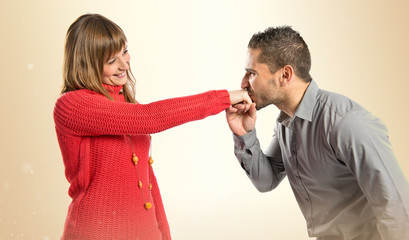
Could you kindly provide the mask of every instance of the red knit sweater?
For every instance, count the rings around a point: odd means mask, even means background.
[[[171,239],[169,228],[160,193],[154,174],[150,173],[151,182],[153,186],[150,192],[148,187],[138,188],[137,170],[140,178],[145,187],[149,185],[148,165],[150,141],[149,134],[156,133],[190,121],[198,120],[218,113],[229,107],[230,101],[228,92],[224,90],[212,91],[192,96],[170,99],[147,104],[136,104],[126,103],[120,91],[123,87],[105,85],[115,101],[111,101],[104,96],[88,90],[79,90],[65,93],[57,100],[54,111],[54,118],[57,135],[65,167],[65,175],[70,184],[69,194],[72,199],[68,212],[62,239],[117,239],[166,240]],[[149,198],[153,208],[148,210],[144,209],[143,192],[145,200]],[[136,167],[132,162],[132,155],[133,151],[140,158]]]

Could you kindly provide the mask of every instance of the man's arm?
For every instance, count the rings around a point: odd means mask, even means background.
[[[281,156],[281,151],[279,147],[278,139],[274,136],[265,154],[261,150],[259,142],[256,135],[256,130],[254,130],[245,135],[241,136],[234,135],[234,152],[239,162],[254,185],[260,192],[265,192],[273,190],[281,181],[286,175]]]
[[[265,155],[261,149],[256,134],[255,126],[256,120],[256,112],[255,103],[250,105],[238,104],[226,110],[226,116],[228,124],[234,135],[235,154],[239,161],[239,162],[257,189],[262,192],[270,191],[278,185],[285,176],[285,171],[281,157],[281,153],[277,139],[275,135]]]
[[[392,240],[405,239],[409,239],[409,188],[408,183],[401,170],[394,154],[389,139],[386,127],[376,118],[369,113],[365,112],[352,112],[346,116],[337,126],[334,133],[331,138],[332,145],[336,147],[336,153],[338,158],[345,163],[355,177],[360,187],[371,206],[378,220],[377,224],[377,228],[383,239]]]

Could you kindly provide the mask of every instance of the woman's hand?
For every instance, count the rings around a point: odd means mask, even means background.
[[[255,128],[256,116],[256,112],[255,103],[253,103],[246,90],[238,90],[229,92],[231,101],[232,107],[226,110],[226,116],[229,126],[233,133],[239,136],[244,135],[249,132]]]
[[[229,91],[230,97],[231,105],[234,105],[238,103],[242,103],[250,105],[252,102],[251,98],[249,96],[247,91],[245,90],[236,90],[234,91]]]

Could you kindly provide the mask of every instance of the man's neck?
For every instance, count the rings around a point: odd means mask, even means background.
[[[289,86],[289,88],[286,94],[286,99],[280,104],[276,106],[282,111],[286,113],[289,117],[293,118],[299,105],[301,102],[308,87],[310,83],[310,82],[307,83],[301,80],[292,83],[292,86]]]

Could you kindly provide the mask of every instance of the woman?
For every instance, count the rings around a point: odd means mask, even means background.
[[[138,104],[134,97],[134,79],[129,66],[130,57],[127,48],[127,40],[121,28],[107,18],[97,14],[86,14],[78,18],[68,29],[66,38],[63,69],[64,83],[61,96],[56,102],[54,114],[57,135],[64,162],[66,177],[70,184],[69,194],[72,199],[68,212],[62,239],[171,239],[169,228],[157,182],[152,169],[153,160],[150,155],[150,134],[160,132],[187,122],[201,119],[218,113],[228,108],[232,104],[244,101],[251,102],[247,92],[241,90],[230,92],[225,90],[211,91],[192,96],[170,99],[147,104]]]

